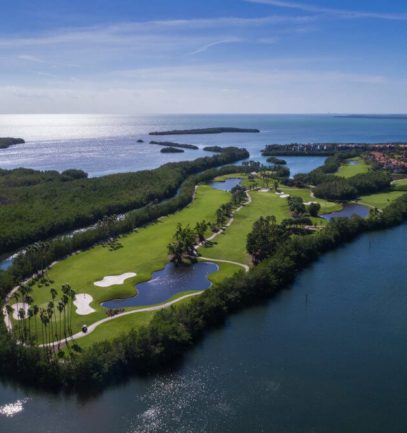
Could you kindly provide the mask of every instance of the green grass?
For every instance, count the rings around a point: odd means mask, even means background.
[[[369,165],[361,158],[353,158],[348,160],[347,160],[345,164],[343,164],[335,174],[336,175],[341,177],[348,178],[354,176],[358,174],[363,174],[368,172],[369,170]],[[349,163],[352,162],[356,162],[356,166]]]
[[[157,222],[121,238],[120,242],[123,247],[115,251],[111,251],[106,247],[98,246],[70,257],[56,264],[49,272],[49,278],[55,282],[51,285],[58,290],[62,284],[69,283],[77,293],[89,293],[94,299],[91,306],[97,311],[87,316],[73,315],[73,329],[76,333],[84,323],[88,325],[106,317],[105,309],[100,306],[101,302],[114,298],[125,298],[135,294],[134,284],[150,279],[152,273],[163,268],[168,261],[167,252],[167,245],[171,240],[176,228],[177,223],[189,224],[193,226],[196,222],[201,220],[214,221],[216,209],[222,204],[228,202],[230,194],[223,191],[216,190],[208,186],[199,186],[196,197],[193,203],[181,211],[161,219]],[[137,276],[128,280],[122,285],[118,285],[107,288],[96,287],[93,283],[108,275],[118,275],[127,272],[136,272]],[[50,287],[40,287],[37,285],[33,287],[32,295],[36,304],[44,307],[50,299]]]
[[[134,284],[150,279],[153,272],[162,269],[168,261],[167,246],[175,231],[177,223],[194,225],[201,220],[214,221],[217,208],[230,200],[230,193],[213,189],[209,186],[199,186],[195,201],[185,209],[120,238],[122,248],[112,251],[101,245],[74,255],[58,263],[49,270],[49,278],[53,280],[52,287],[59,289],[63,283],[69,283],[77,293],[89,293],[94,299],[91,306],[97,311],[87,316],[73,315],[73,332],[78,332],[83,324],[89,325],[106,317],[106,310],[100,306],[101,302],[114,298],[125,298],[135,295]],[[286,199],[281,198],[272,192],[251,191],[252,203],[244,207],[236,214],[233,224],[215,239],[212,247],[199,249],[201,255],[210,258],[231,260],[250,265],[250,258],[246,251],[246,238],[256,220],[261,216],[274,215],[279,221],[290,216]],[[98,341],[114,338],[134,327],[138,327],[150,321],[156,312],[144,312],[115,319],[100,326],[92,334],[79,340],[81,346],[86,347]],[[118,275],[126,272],[136,272],[137,276],[127,280],[124,284],[103,288],[94,286],[94,282],[108,275]],[[326,212],[335,210],[338,205],[319,199],[313,199],[309,190],[295,188],[282,187],[283,192],[303,197],[305,201],[318,201]],[[215,284],[241,270],[240,266],[218,262],[219,270],[208,277]],[[32,295],[36,304],[44,308],[50,299],[50,288],[36,284],[33,288]],[[189,292],[181,292],[172,299],[182,296]],[[134,310],[143,307],[126,309]],[[58,312],[55,319],[59,320]],[[40,335],[37,342],[41,342]]]
[[[394,189],[397,190],[403,191],[407,191],[407,178],[403,179],[401,179],[397,180],[392,183]]]
[[[253,223],[261,216],[275,215],[278,221],[289,217],[289,213],[287,200],[279,197],[273,193],[265,193],[253,191],[250,194],[252,198],[252,203],[242,208],[235,216],[233,224],[222,234],[215,238],[213,247],[201,248],[200,253],[206,257],[213,258],[226,259],[243,263],[250,264],[250,258],[246,251],[246,239],[248,234],[252,229]]]
[[[282,186],[279,189],[285,193],[294,196],[298,196],[302,198],[305,203],[312,202],[316,202],[320,204],[321,208],[320,213],[322,214],[334,212],[342,209],[342,206],[340,204],[317,198],[312,196],[310,189],[297,188],[293,188]]]
[[[383,209],[389,205],[389,204],[403,195],[406,194],[406,191],[391,191],[383,193],[362,196],[358,199],[361,204],[367,204],[367,205],[381,209]]]

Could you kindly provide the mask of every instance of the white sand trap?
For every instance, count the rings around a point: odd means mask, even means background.
[[[312,201],[308,202],[305,202],[304,205],[308,206],[312,204],[318,204],[318,202]]]
[[[271,190],[268,188],[263,188],[258,191],[260,192],[268,192]]]
[[[27,314],[29,306],[27,303],[16,303],[12,305],[13,311],[13,318],[16,320],[22,320],[19,316],[19,311],[20,309],[24,309],[25,313],[25,318],[27,318]]]
[[[281,194],[280,193],[280,198],[287,198],[291,196],[288,194],[283,194],[285,193]]]
[[[77,307],[76,312],[79,315],[88,315],[96,311],[96,310],[91,307],[90,308],[90,304],[93,300],[93,297],[88,294],[83,293],[79,294],[75,294],[74,305]]]
[[[123,284],[126,279],[137,276],[135,275],[137,274],[133,272],[130,272],[115,276],[105,276],[102,280],[94,282],[94,285],[100,287],[109,287],[115,285],[119,285]]]

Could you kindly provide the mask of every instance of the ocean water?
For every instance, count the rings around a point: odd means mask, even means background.
[[[226,126],[259,128],[262,132],[258,134],[231,134],[152,137],[158,140],[168,140],[183,143],[196,144],[201,148],[207,145],[232,146],[244,147],[248,149],[253,159],[264,161],[261,157],[260,151],[266,144],[300,142],[370,142],[407,141],[407,118],[344,118],[327,115],[169,115],[140,116],[119,115],[0,115],[0,136],[11,136],[24,138],[27,143],[0,150],[0,168],[26,167],[44,170],[64,170],[68,168],[79,168],[88,172],[91,176],[153,168],[168,162],[192,159],[209,154],[200,150],[187,150],[182,154],[160,154],[160,146],[150,145],[149,132],[159,130],[184,129]],[[321,158],[308,159],[289,158],[288,163],[293,175],[300,171],[307,171],[321,164]],[[140,138],[146,143],[136,143]]]

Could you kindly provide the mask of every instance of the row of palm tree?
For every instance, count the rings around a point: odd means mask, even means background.
[[[34,305],[34,300],[31,295],[32,289],[29,285],[21,285],[19,289],[14,293],[13,298],[17,306],[20,306],[17,313],[18,319],[15,324],[14,331],[17,335],[19,342],[28,345],[36,345],[40,340],[51,353],[60,348],[60,341],[64,340],[67,344],[69,338],[72,334],[72,327],[73,305],[76,293],[68,284],[64,284],[59,292],[53,287],[50,290],[51,299],[43,306]],[[6,312],[11,320],[14,310],[13,306],[6,304]],[[62,295],[57,300],[58,292]]]

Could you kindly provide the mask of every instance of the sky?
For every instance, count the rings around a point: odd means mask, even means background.
[[[121,113],[138,114],[161,113],[407,113],[407,1],[398,0],[219,0],[2,0],[0,14],[0,113]]]

